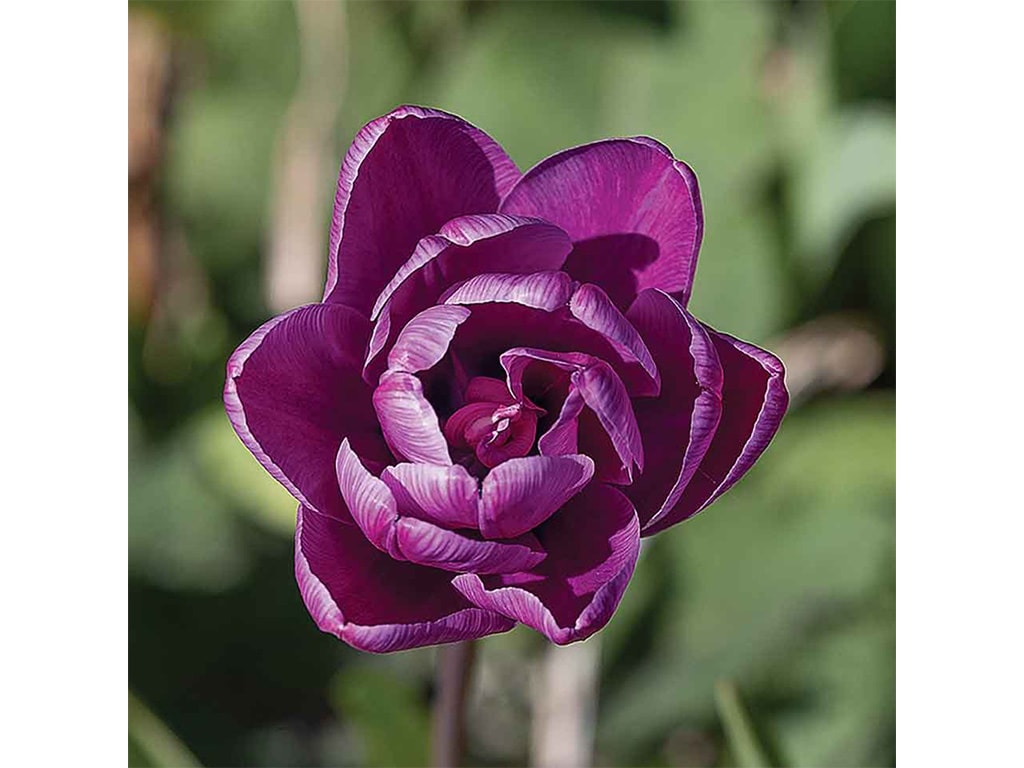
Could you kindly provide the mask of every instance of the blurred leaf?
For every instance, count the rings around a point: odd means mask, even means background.
[[[251,514],[256,522],[274,532],[291,538],[294,534],[296,501],[284,487],[271,477],[240,441],[231,426],[222,408],[218,406],[198,416],[189,433],[192,452],[204,480],[221,493],[239,510]]]
[[[657,648],[622,684],[606,693],[598,735],[609,750],[619,743],[652,744],[682,722],[705,721],[713,710],[713,684],[719,677],[739,680],[754,693],[770,673],[784,674],[789,658],[814,644],[815,638],[856,613],[861,602],[887,584],[894,544],[895,434],[892,398],[879,397],[823,404],[790,414],[773,444],[748,476],[708,511],[663,535],[672,549],[673,579],[684,598],[666,605]],[[892,696],[892,690],[882,688],[881,696]]]
[[[129,766],[144,768],[188,768],[201,765],[198,760],[178,737],[151,711],[129,691],[128,696],[128,732]]]
[[[722,721],[726,734],[729,747],[736,758],[740,768],[767,768],[770,764],[761,746],[735,685],[728,681],[719,681],[715,687],[715,698],[719,716]]]
[[[365,766],[422,766],[428,764],[429,732],[429,714],[420,691],[406,679],[382,667],[368,664],[346,669],[338,673],[332,683],[332,698],[341,716],[353,725],[366,751]]]

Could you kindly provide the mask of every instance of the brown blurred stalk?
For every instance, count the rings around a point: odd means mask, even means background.
[[[333,131],[343,97],[347,67],[346,7],[343,1],[297,0],[295,4],[300,46],[300,68],[298,84],[278,137],[271,191],[265,293],[270,309],[278,312],[318,299],[323,277],[326,234],[323,218],[330,187],[328,175],[336,165],[333,150]]]
[[[475,647],[472,641],[439,646],[437,658],[437,691],[433,710],[431,760],[432,768],[456,768],[461,764],[465,743],[465,702],[475,654]]]

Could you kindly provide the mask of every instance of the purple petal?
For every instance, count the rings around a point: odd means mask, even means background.
[[[393,560],[372,546],[358,529],[300,506],[297,519],[295,553],[295,572],[302,598],[318,627],[360,650],[382,653],[429,645],[473,639],[511,629],[515,622],[497,614],[474,607],[451,586],[451,573]]]
[[[463,307],[451,306],[433,306],[419,313],[403,328],[388,356],[388,368],[393,371],[402,371],[414,373],[430,369],[444,357],[459,325],[470,315],[470,311]]]
[[[402,372],[389,372],[384,375],[372,398],[383,436],[395,455],[408,461],[441,465],[452,465],[444,436],[441,431],[436,414],[424,395],[422,382],[415,375]]]
[[[568,274],[558,271],[548,271],[522,275],[496,273],[480,274],[462,283],[445,297],[444,303],[450,305],[467,305],[491,303],[510,303],[550,312],[567,305],[572,294],[573,280]]]
[[[685,306],[690,294],[703,232],[703,217],[696,175],[685,163],[675,160],[664,146],[647,138],[606,140],[563,151],[539,163],[519,180],[501,204],[501,212],[542,218],[560,226],[572,237],[575,247],[564,268],[578,280],[600,285],[620,308],[628,307],[638,292],[653,286],[677,296]]]
[[[639,552],[639,523],[631,504],[619,491],[600,483],[593,483],[575,497],[536,532],[549,557],[527,573],[483,577],[473,574],[462,574],[453,579],[453,585],[476,605],[518,620],[542,633],[552,641],[560,645],[584,639],[603,627],[614,612],[633,572]]]
[[[425,464],[401,463],[386,468],[380,477],[391,490],[401,514],[419,518],[449,528],[478,528],[479,483],[462,465],[444,466]]]
[[[367,471],[346,440],[340,446],[336,461],[336,475],[343,499],[358,527],[372,544],[395,559],[403,559],[396,541],[395,523],[398,518],[396,502],[387,485]]]
[[[584,406],[583,397],[577,389],[571,388],[564,401],[563,405],[556,420],[548,430],[538,439],[538,450],[541,455],[554,456],[579,453],[578,420]]]
[[[650,379],[649,386],[645,387],[641,385],[631,391],[638,396],[657,396],[661,385],[658,369],[643,339],[636,329],[611,301],[605,292],[599,287],[592,284],[584,284],[577,289],[570,301],[570,312],[585,325],[605,336],[625,361],[636,361]]]
[[[494,214],[461,217],[447,222],[438,234],[422,238],[411,256],[400,268],[378,298],[370,318],[376,321],[366,359],[364,378],[372,382],[381,372],[380,352],[387,350],[391,327],[401,328],[416,313],[434,304],[447,288],[480,273],[529,273],[559,269],[572,246],[568,236],[555,226],[538,220]]]
[[[389,463],[390,455],[380,438],[370,404],[371,391],[357,374],[368,329],[366,319],[347,307],[328,305],[304,306],[266,322],[242,344],[228,360],[224,399],[227,414],[237,434],[262,465],[302,503],[325,514],[338,514],[341,503],[333,463],[340,443],[347,436],[360,454],[377,463]]]
[[[366,125],[356,136],[340,169],[331,230],[329,260],[324,301],[345,304],[368,316],[374,300],[423,237],[437,232],[448,220],[469,214],[495,212],[500,199],[520,175],[514,164],[492,138],[454,115],[406,105]]]
[[[754,463],[771,441],[781,422],[788,404],[788,395],[784,383],[784,371],[781,362],[771,353],[704,326],[713,343],[723,370],[722,415],[713,439],[696,472],[684,491],[679,501],[661,520],[645,529],[644,535],[652,535],[701,511],[736,482]]]
[[[535,528],[546,520],[582,489],[591,480],[595,466],[589,457],[580,455],[561,456],[529,456],[507,460],[493,469],[483,480],[479,516],[479,529],[487,539],[512,538]]]
[[[545,554],[536,538],[530,534],[515,537],[505,541],[487,541],[467,532],[455,532],[416,518],[400,518],[396,525],[399,546],[405,558],[412,562],[449,571],[485,574],[513,573],[531,569],[545,559]]]
[[[665,375],[661,396],[656,399],[641,399],[634,402],[637,419],[648,453],[648,470],[625,491],[633,502],[643,526],[653,525],[668,513],[677,503],[696,472],[710,445],[721,416],[722,369],[711,338],[700,323],[667,294],[652,289],[642,292],[627,314],[643,335]]]

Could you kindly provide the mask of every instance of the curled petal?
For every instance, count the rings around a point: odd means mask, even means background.
[[[464,305],[491,303],[510,303],[550,312],[567,305],[572,294],[573,280],[566,272],[548,271],[523,275],[492,273],[478,275],[462,283],[445,297],[445,304]]]
[[[722,413],[722,368],[710,336],[701,324],[667,294],[652,289],[642,292],[627,314],[644,337],[666,376],[660,398],[639,400],[634,403],[638,423],[648,452],[648,471],[625,491],[634,503],[643,527],[654,525],[673,509],[696,472],[712,441]]]
[[[644,535],[652,535],[699,512],[732,486],[754,463],[771,441],[781,422],[788,404],[788,395],[784,383],[784,370],[781,362],[769,352],[704,326],[712,341],[723,370],[722,414],[713,438],[696,472],[683,492],[677,504],[658,521],[644,529]]]
[[[476,529],[478,525],[478,482],[462,465],[442,466],[426,464],[401,463],[386,468],[380,477],[391,490],[401,514],[419,518],[449,528],[463,528]]]
[[[657,366],[643,339],[637,330],[614,304],[600,287],[592,284],[584,284],[579,287],[573,295],[569,305],[571,314],[590,328],[604,335],[624,360],[636,362],[648,376],[650,381],[638,383],[632,390],[636,396],[656,396],[660,390],[661,382]]]
[[[485,574],[512,573],[530,569],[542,561],[546,556],[536,538],[529,533],[510,540],[498,541],[482,540],[467,532],[455,532],[416,518],[401,518],[397,524],[397,540],[404,557],[412,562],[449,571]]]
[[[375,298],[411,253],[420,239],[438,231],[445,222],[462,215],[495,212],[500,199],[520,174],[501,147],[484,133],[456,116],[435,110],[404,106],[366,125],[357,134],[340,169],[332,223],[325,302],[345,304],[368,316]]]
[[[334,471],[334,460],[341,440],[347,436],[363,456],[382,464],[390,461],[390,455],[380,439],[370,405],[371,391],[356,374],[369,326],[363,316],[343,306],[313,305],[302,307],[268,321],[239,346],[228,362],[224,398],[227,414],[237,434],[262,465],[302,503],[325,514],[346,515],[338,510],[341,502]]]
[[[532,456],[510,459],[492,469],[483,481],[479,511],[479,528],[484,537],[491,539],[512,538],[535,528],[550,517],[589,482],[594,472],[594,464],[589,457],[581,455],[561,456]]]
[[[385,483],[368,472],[350,446],[348,440],[344,440],[339,449],[336,462],[337,481],[344,501],[357,525],[369,541],[382,551],[397,559],[404,559],[397,545],[395,527],[398,515],[395,499]]]
[[[383,376],[380,384],[373,394],[373,403],[385,440],[395,454],[409,461],[443,465],[452,465],[444,436],[441,431],[436,414],[424,395],[422,383],[415,375],[403,372],[390,372]]]
[[[474,604],[527,624],[560,645],[584,639],[603,627],[613,614],[632,575],[639,552],[639,522],[627,498],[610,486],[595,482],[573,498],[536,532],[549,557],[529,572],[482,577],[469,573],[456,576],[452,584]]]
[[[664,146],[653,140],[644,137],[601,141],[556,153],[527,172],[500,204],[502,213],[541,217],[560,226],[573,238],[574,248],[564,267],[575,279],[600,285],[620,308],[628,307],[638,292],[653,286],[674,295],[685,305],[691,291],[703,229],[703,216],[696,176],[684,162],[676,161]]]
[[[433,306],[419,313],[403,328],[388,357],[388,369],[413,373],[430,369],[444,357],[459,325],[470,315],[470,311],[463,307],[449,306]]]
[[[295,544],[295,574],[304,603],[319,628],[364,651],[383,653],[430,645],[473,639],[511,629],[515,621],[472,605],[451,586],[451,573],[394,560],[371,545],[358,528],[299,506]]]

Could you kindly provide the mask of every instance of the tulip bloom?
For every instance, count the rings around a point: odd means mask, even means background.
[[[495,140],[453,114],[403,106],[365,126],[356,137],[339,171],[324,300],[275,317],[252,334],[229,359],[224,397],[230,421],[248,450],[298,499],[294,568],[304,602],[319,628],[362,650],[382,652],[476,638],[525,623],[560,645],[584,639],[608,623],[634,571],[641,537],[655,534],[703,510],[748,471],[775,434],[787,405],[782,365],[772,354],[701,324],[686,310],[704,228],[696,175],[661,144],[646,137],[604,140],[560,152],[522,174]]]

